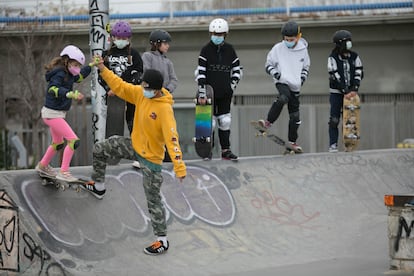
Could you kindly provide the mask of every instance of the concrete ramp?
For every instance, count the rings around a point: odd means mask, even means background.
[[[107,194],[103,200],[98,200],[85,191],[78,193],[73,190],[60,191],[51,186],[43,186],[33,170],[0,172],[0,179],[0,272],[28,275],[260,275],[383,275],[389,268],[387,225],[387,210],[383,202],[383,194],[411,194],[414,189],[414,150],[409,149],[330,154],[326,153],[288,156],[243,158],[237,163],[219,160],[187,162],[189,174],[182,185],[176,181],[170,167],[166,165],[163,173],[164,181],[162,192],[167,211],[170,246],[168,254],[154,257],[143,254],[143,248],[154,240],[142,185],[142,174],[128,164],[108,167],[107,180]],[[79,167],[72,169],[75,175],[89,177],[92,167]]]

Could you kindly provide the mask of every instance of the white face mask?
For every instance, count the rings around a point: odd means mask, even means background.
[[[126,47],[128,44],[129,46],[129,42],[128,40],[118,39],[116,40],[113,41],[113,42],[116,46],[118,49],[122,49]]]
[[[346,41],[346,49],[349,50],[352,48],[352,41]]]

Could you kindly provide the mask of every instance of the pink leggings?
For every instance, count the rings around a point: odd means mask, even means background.
[[[63,145],[64,139],[68,142],[64,150],[63,155],[61,167],[61,171],[68,171],[69,169],[70,163],[74,153],[74,149],[73,144],[75,141],[79,140],[77,136],[69,125],[64,118],[57,118],[51,119],[45,118],[43,120],[45,124],[49,126],[50,131],[52,138],[52,145],[49,146],[40,162],[42,165],[47,166],[51,161],[57,151],[57,145]]]

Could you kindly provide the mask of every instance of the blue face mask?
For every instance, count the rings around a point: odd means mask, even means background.
[[[211,36],[211,40],[215,45],[219,45],[223,43],[224,41],[224,36],[219,36],[213,35]]]
[[[296,42],[297,41],[288,41],[284,40],[284,42],[288,49],[289,48],[293,48],[295,46]]]
[[[149,89],[144,89],[143,93],[144,97],[148,98],[150,99],[154,97],[156,93],[155,94],[155,90]]]

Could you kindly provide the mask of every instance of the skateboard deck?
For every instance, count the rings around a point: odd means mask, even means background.
[[[274,134],[270,133],[268,133],[268,129],[265,128],[260,125],[258,121],[251,121],[250,124],[259,132],[256,132],[256,136],[263,136],[268,138],[277,144],[285,148],[285,150],[284,154],[298,154],[303,153],[303,151],[294,149],[292,146],[283,139]]]
[[[78,181],[73,182],[69,182],[62,180],[60,180],[55,177],[51,177],[47,175],[40,173],[38,173],[40,177],[42,180],[42,185],[46,186],[47,185],[52,185],[59,189],[63,191],[69,189],[73,189],[77,192],[80,192],[81,189],[81,185],[85,183],[93,182],[92,180],[78,179]]]
[[[107,96],[107,113],[106,128],[105,137],[108,138],[114,135],[124,136],[125,115],[126,109],[126,105],[125,101],[116,96]],[[120,158],[108,158],[107,163],[110,165],[116,165],[120,162]]]
[[[212,128],[213,106],[213,101],[214,93],[213,88],[209,85],[205,85],[206,90],[207,102],[204,106],[198,103],[198,98],[195,98],[196,107],[195,108],[195,136],[193,137],[193,141],[195,144],[195,149],[198,155],[202,158],[210,158],[211,156],[213,139],[212,134],[213,129]]]
[[[356,149],[359,145],[360,133],[360,99],[357,93],[353,96],[349,97],[344,96],[343,107],[343,140],[345,151],[352,151]]]

